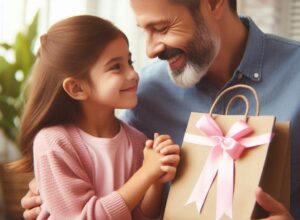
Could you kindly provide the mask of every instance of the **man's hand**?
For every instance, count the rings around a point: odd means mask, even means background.
[[[273,198],[268,194],[263,191],[259,186],[256,191],[256,200],[259,205],[268,212],[270,213],[270,216],[263,220],[293,220],[293,218],[285,207],[280,203]]]
[[[34,179],[30,181],[29,186],[29,190],[26,195],[22,198],[21,202],[21,206],[26,210],[23,213],[23,215],[24,219],[29,220],[36,219],[38,215],[40,212],[41,199],[39,194],[38,191],[35,179]]]

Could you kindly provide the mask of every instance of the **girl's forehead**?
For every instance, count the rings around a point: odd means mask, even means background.
[[[98,59],[97,63],[100,63],[105,65],[110,62],[114,60],[127,58],[132,54],[129,52],[129,48],[127,40],[123,37],[119,37],[109,42],[101,53]]]

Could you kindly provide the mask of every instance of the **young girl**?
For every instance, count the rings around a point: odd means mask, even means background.
[[[23,114],[20,136],[20,143],[24,156],[17,166],[23,170],[34,170],[40,195],[42,200],[41,211],[37,219],[125,219],[139,219],[159,217],[160,213],[162,189],[163,183],[173,178],[179,161],[179,147],[173,143],[169,136],[155,134],[154,141],[148,140],[145,147],[146,137],[134,128],[118,120],[114,115],[115,108],[133,108],[137,103],[137,94],[138,76],[132,66],[131,55],[128,48],[128,40],[122,32],[109,22],[98,17],[85,15],[72,17],[59,22],[52,26],[47,33],[41,37],[41,45],[36,63],[34,68],[30,95]]]

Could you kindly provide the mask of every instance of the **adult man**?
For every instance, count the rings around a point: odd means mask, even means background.
[[[139,104],[136,109],[126,112],[124,118],[130,123],[148,135],[152,135],[154,131],[167,132],[180,144],[185,130],[188,117],[191,111],[208,112],[213,100],[222,89],[235,84],[242,83],[250,85],[256,89],[259,94],[261,102],[261,114],[276,115],[277,120],[291,120],[292,134],[292,158],[291,213],[296,219],[300,219],[300,171],[296,172],[300,165],[300,147],[296,144],[300,141],[296,134],[300,127],[300,99],[296,97],[300,89],[296,82],[300,80],[299,66],[298,61],[300,57],[300,44],[262,33],[249,18],[239,18],[236,12],[236,0],[130,0],[139,26],[145,30],[147,35],[147,55],[151,58],[159,57],[161,60],[154,63],[142,70],[139,91]],[[257,194],[257,202],[270,213],[270,219],[291,219],[291,217],[283,207],[260,190]],[[23,207],[31,207],[29,199],[23,199]],[[240,113],[239,106],[233,105],[232,113]],[[222,105],[215,113],[222,113]],[[28,210],[25,215],[34,216]],[[274,91],[281,89],[275,96]]]

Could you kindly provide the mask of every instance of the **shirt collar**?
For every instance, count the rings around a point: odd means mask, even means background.
[[[264,41],[264,34],[255,24],[249,17],[241,17],[241,20],[248,28],[249,29],[247,42],[245,51],[242,59],[240,64],[237,69],[238,72],[243,74],[245,76],[256,82],[260,82],[262,78],[262,67],[264,51],[265,42]]]

